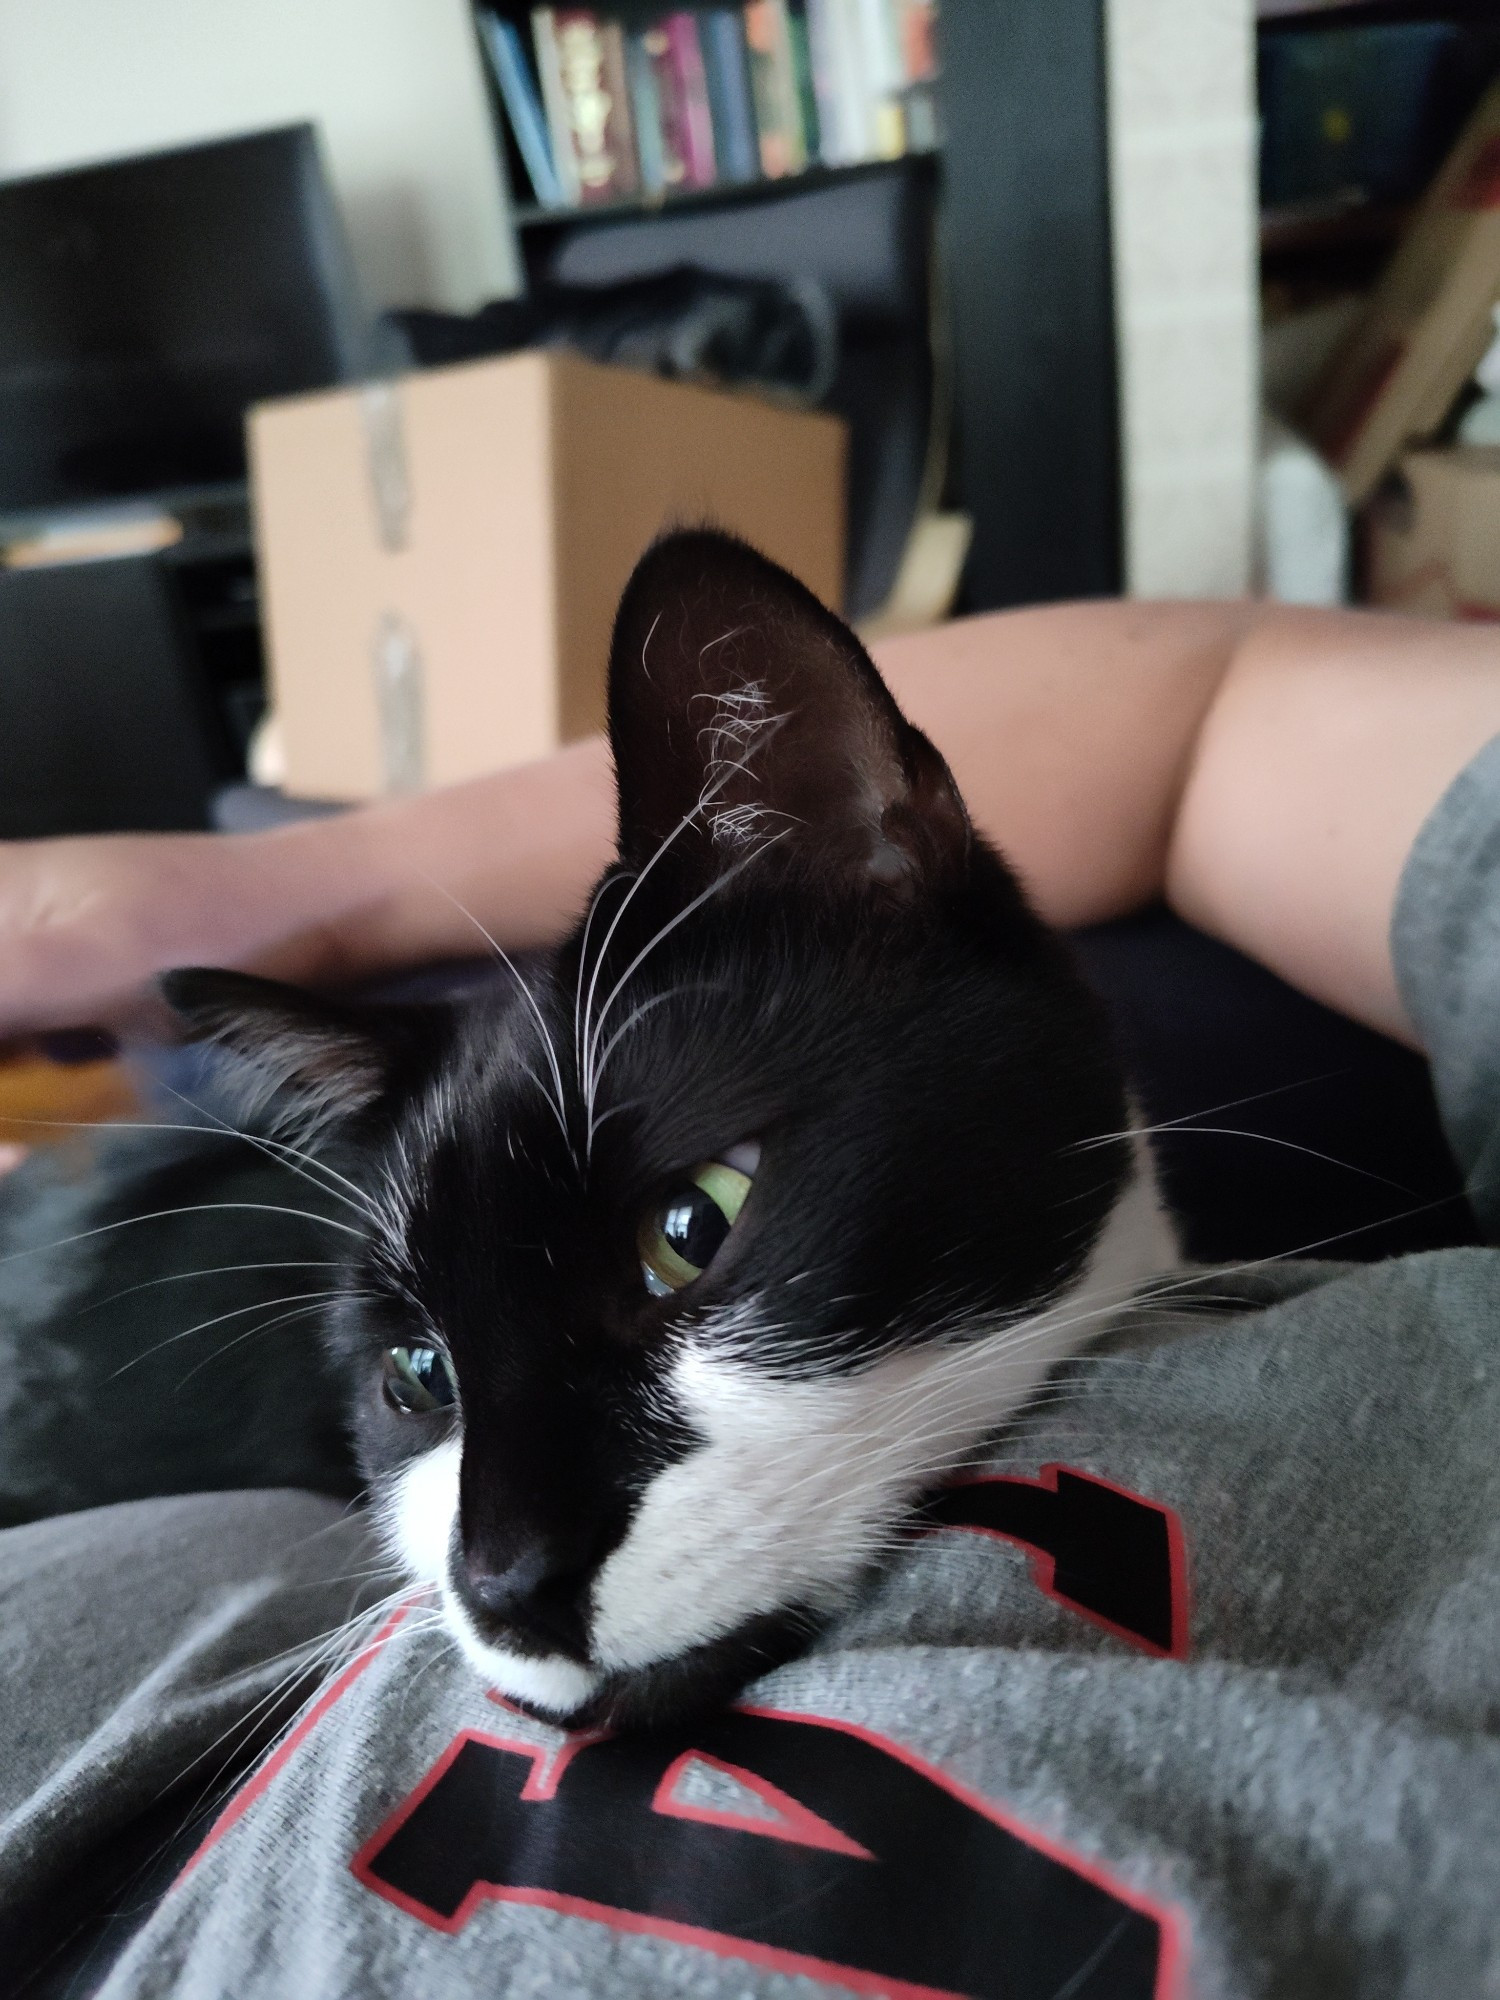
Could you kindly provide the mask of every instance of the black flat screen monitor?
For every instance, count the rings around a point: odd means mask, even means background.
[[[244,478],[243,411],[257,399],[335,383],[359,372],[364,356],[364,328],[342,234],[311,125],[301,125],[0,184],[0,515],[16,516],[215,486]]]

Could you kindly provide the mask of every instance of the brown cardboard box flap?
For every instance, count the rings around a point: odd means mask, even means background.
[[[1366,310],[1316,386],[1302,413],[1302,426],[1336,471],[1352,503],[1365,500],[1408,442],[1429,437],[1441,426],[1493,335],[1489,308],[1500,294],[1500,83],[1480,103],[1421,206]]]
[[[540,756],[603,725],[608,641],[616,603],[634,562],[655,536],[670,526],[710,521],[744,535],[836,607],[842,594],[845,436],[839,420],[556,354],[535,352],[426,371],[390,382],[264,404],[250,415],[252,482],[272,686],[285,746],[288,791],[347,800],[453,781]]]
[[[1500,620],[1500,446],[1408,451],[1400,460],[1399,477],[1389,482],[1371,505],[1367,526],[1369,601],[1391,610],[1446,619]]]

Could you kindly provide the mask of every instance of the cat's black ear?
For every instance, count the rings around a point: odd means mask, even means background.
[[[318,1129],[351,1119],[390,1095],[412,1063],[415,1024],[407,1019],[407,1010],[351,1008],[278,982],[228,970],[195,968],[170,971],[159,980],[161,993],[183,1022],[190,1040],[215,1044],[227,1053],[250,1109],[270,1103],[304,1127]]]
[[[822,873],[905,897],[964,870],[971,839],[969,820],[945,762],[924,735],[905,720],[855,635],[793,577],[732,537],[705,530],[670,534],[646,552],[627,586],[616,618],[610,664],[610,731],[618,778],[621,858],[639,868],[670,841],[671,868],[708,878],[761,847],[806,853]]]

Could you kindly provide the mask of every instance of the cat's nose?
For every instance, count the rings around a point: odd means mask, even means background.
[[[460,1592],[483,1628],[504,1628],[499,1633],[486,1629],[486,1636],[503,1637],[503,1631],[519,1634],[548,1650],[586,1659],[587,1643],[586,1594],[590,1573],[577,1562],[576,1552],[539,1535],[498,1557],[492,1550],[465,1551],[460,1568]]]

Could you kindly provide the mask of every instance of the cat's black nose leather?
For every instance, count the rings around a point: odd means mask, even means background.
[[[485,1635],[503,1642],[505,1634],[518,1635],[542,1647],[581,1659],[587,1657],[586,1596],[589,1574],[578,1566],[574,1552],[538,1537],[499,1558],[489,1551],[466,1552],[459,1568],[459,1590]]]

